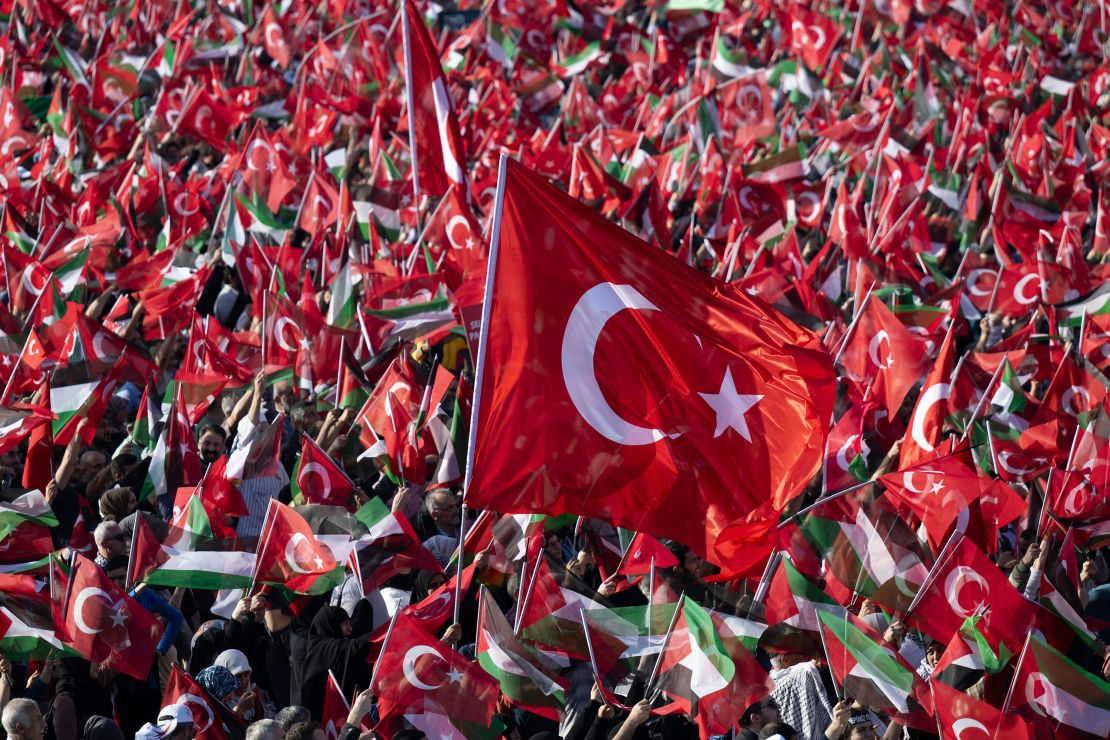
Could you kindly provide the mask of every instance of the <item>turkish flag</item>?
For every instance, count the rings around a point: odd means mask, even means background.
[[[404,0],[403,33],[406,67],[406,87],[409,105],[408,128],[418,134],[412,139],[416,145],[412,154],[421,192],[432,197],[441,197],[453,183],[464,186],[466,182],[465,167],[466,161],[457,118],[440,60],[438,51],[419,12],[410,0]]]
[[[313,594],[324,593],[340,583],[344,576],[342,568],[338,566],[330,549],[317,539],[310,526],[300,514],[275,499],[271,499],[259,541],[255,570],[251,581],[281,586],[296,593]]]
[[[690,268],[597,215],[518,163],[503,157],[499,238],[495,239],[488,326],[484,326],[472,482],[467,494],[470,506],[510,512],[576,513],[685,543],[715,563],[727,566],[753,520],[768,521],[805,487],[820,464],[836,390],[831,362],[820,341],[761,301]]]
[[[268,4],[258,22],[253,40],[256,45],[260,40],[267,53],[275,60],[282,69],[288,68],[293,54],[286,40],[284,31],[280,19],[274,11],[272,5]]]
[[[899,467],[906,468],[917,464],[934,455],[935,450],[941,439],[941,434],[947,413],[947,400],[951,392],[950,381],[954,365],[954,332],[951,328],[945,335],[932,369],[926,377],[912,414],[909,427],[901,445]]]
[[[245,727],[240,719],[216,698],[214,698],[189,675],[174,665],[162,699],[162,706],[173,704],[184,704],[192,714],[196,733],[195,740],[231,740],[245,737]]]
[[[1032,740],[1033,736],[1029,724],[1016,714],[1002,712],[987,702],[978,700],[939,681],[931,681],[930,686],[935,700],[934,704],[942,733],[941,740],[964,740],[966,736],[976,738],[981,731],[983,738],[1005,737],[1009,740]]]
[[[337,740],[350,712],[350,705],[343,693],[332,671],[329,670],[326,685],[322,716],[322,724],[327,740]],[[362,729],[365,733],[371,729],[363,724]]]
[[[499,683],[479,666],[418,627],[411,618],[401,615],[397,620],[379,662],[376,682],[372,687],[376,695],[404,714],[436,713],[488,727],[498,698]]]
[[[632,576],[648,574],[652,566],[663,569],[679,565],[678,559],[657,538],[641,533],[637,533],[630,543],[616,571],[617,575]]]
[[[340,466],[307,435],[304,435],[301,454],[295,469],[292,484],[292,495],[303,502],[341,506],[347,506],[350,496],[354,489],[353,483]]]
[[[51,558],[52,591],[65,594],[64,603],[52,602],[58,637],[88,660],[127,674],[139,680],[147,679],[155,656],[155,639],[162,630],[151,614],[110,580],[102,569],[83,556],[77,554],[69,573],[65,574],[55,559]]]
[[[842,365],[851,379],[863,386],[870,385],[870,395],[882,404],[891,419],[895,417],[907,392],[929,369],[929,360],[924,348],[924,342],[909,331],[882,300],[873,295],[866,302],[866,306],[858,319],[856,327],[842,356]]]
[[[983,490],[989,486],[990,479],[982,478],[978,472],[963,464],[957,456],[951,455],[936,460],[926,461],[916,466],[881,476],[879,480],[893,497],[913,513],[925,526],[929,540],[935,551],[939,550],[948,528],[961,512],[973,501],[978,500]]]
[[[1028,628],[1035,616],[1036,605],[1024,599],[1009,582],[1006,576],[967,538],[957,534],[959,541],[944,554],[939,565],[935,566],[931,578],[913,612],[905,616],[907,623],[941,642],[949,642],[966,618],[971,616],[981,607],[987,608],[985,619],[987,627],[993,630],[1014,654],[1020,651]]]

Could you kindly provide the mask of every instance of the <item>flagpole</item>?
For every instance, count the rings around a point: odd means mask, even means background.
[[[776,548],[773,552],[763,573],[752,600],[753,603],[761,603],[766,596],[773,578],[779,567],[783,553]]]
[[[990,394],[1005,365],[1005,358],[999,364],[994,374],[988,384],[982,396],[979,400],[959,440],[961,442],[965,440],[970,432],[977,417],[982,409],[983,405]]]
[[[876,482],[873,478],[833,493],[818,500],[812,504],[800,510],[778,524],[777,528],[781,528],[790,522],[804,514],[822,505],[847,494]]]
[[[851,323],[845,332],[844,338],[833,361],[834,366],[839,364],[841,358],[846,349],[861,316],[872,296],[875,283],[872,284],[867,293],[861,302],[859,308],[856,312]]]
[[[645,688],[644,696],[647,697],[653,690],[655,681],[657,677],[670,639],[676,624],[679,613],[683,610],[685,596],[684,592],[681,593],[667,631],[658,657],[655,662],[653,669]],[[650,635],[650,625],[649,627],[649,637]]]
[[[406,102],[408,118],[408,132],[413,189],[414,205],[419,219],[421,194],[420,190],[414,121],[414,110],[410,29],[407,4],[402,2],[399,9],[401,14],[404,58],[405,62]]]
[[[463,486],[462,503],[460,509],[460,535],[465,521],[467,509],[466,499],[473,473],[473,465],[486,357],[489,339],[488,330],[499,250],[500,232],[504,200],[506,171],[508,155],[502,154],[499,162],[498,181],[495,198],[495,207],[490,232],[490,244],[488,252],[486,282],[483,299],[478,355],[475,361],[475,383],[473,397]],[[464,537],[460,536],[459,549],[459,563],[460,569],[462,564]],[[455,622],[458,622],[460,606],[459,599],[455,601]]]
[[[920,587],[914,598],[899,619],[904,621],[905,617],[909,615],[915,608],[923,597],[927,589],[931,587],[937,572],[946,564],[954,551],[954,543],[960,538],[964,536],[962,532],[954,531],[929,571],[924,582]]]
[[[520,607],[515,619],[514,634],[519,635],[523,625],[524,615],[530,603],[531,598],[538,576],[538,572],[543,559],[542,547],[537,554],[531,577],[528,581],[525,592],[522,599],[518,602]],[[522,572],[522,576],[526,571],[526,567]]]
[[[818,616],[818,632],[821,642],[824,655],[827,663],[830,669],[829,674],[839,703],[844,700],[843,687],[836,679],[835,674],[831,667],[831,660],[824,631],[825,627]]]
[[[652,622],[653,605],[655,585],[655,558],[653,554],[650,559],[649,568],[648,591],[648,602],[646,612],[646,626],[650,633]]]
[[[1024,643],[1017,662],[1015,663],[1014,674],[1009,687],[1007,693],[1002,710],[1003,714],[1007,713],[1009,709],[1017,683],[1020,670],[1030,643],[1032,634],[1032,628],[1027,633]]]
[[[370,681],[370,689],[375,690],[376,680],[379,672],[381,661],[385,654],[401,610],[398,608],[394,613],[391,619],[379,653],[379,657],[375,662]]]

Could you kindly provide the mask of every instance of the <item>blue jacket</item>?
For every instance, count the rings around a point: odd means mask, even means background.
[[[166,621],[166,628],[157,646],[158,655],[165,655],[176,639],[184,620],[182,613],[163,599],[152,588],[147,587],[137,593],[133,592],[129,594],[145,609],[149,612],[163,617]]]

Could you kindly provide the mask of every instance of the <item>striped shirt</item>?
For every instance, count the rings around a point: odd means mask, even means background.
[[[240,518],[236,527],[238,536],[243,538],[259,536],[271,498],[276,498],[289,481],[288,475],[279,462],[274,475],[243,480],[239,487],[243,499],[249,512],[248,516]],[[242,418],[237,426],[234,450],[246,450],[252,443],[269,425],[265,422],[261,422],[257,425],[247,418]]]

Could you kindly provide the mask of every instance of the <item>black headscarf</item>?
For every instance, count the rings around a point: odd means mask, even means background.
[[[119,727],[111,718],[103,716],[91,716],[85,724],[82,738],[85,740],[124,740],[124,736],[122,731]]]
[[[325,606],[320,609],[313,620],[309,630],[307,653],[302,673],[302,705],[308,708],[316,721],[321,718],[328,670],[333,672],[345,695],[350,695],[356,683],[363,689],[369,684],[365,656],[369,648],[368,634],[347,638],[343,636],[342,625],[350,619],[346,611],[339,606]]]

